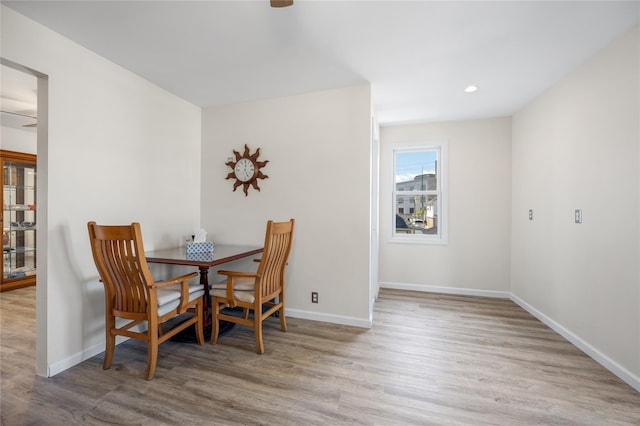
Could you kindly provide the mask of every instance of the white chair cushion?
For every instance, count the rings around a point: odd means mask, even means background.
[[[159,289],[157,291],[158,305],[159,307],[163,306],[180,299],[180,291],[165,289],[167,288]]]
[[[179,292],[178,294],[178,299],[168,303],[161,305],[158,306],[158,316],[162,316],[175,309],[179,306]]]
[[[255,284],[255,279],[250,277],[239,277],[234,279],[234,290],[239,291],[253,291]],[[213,290],[222,290],[226,289],[227,285],[227,281],[226,279],[209,287]]]
[[[161,316],[175,309],[179,306],[181,293],[180,290],[180,283],[157,289],[158,305],[158,316]],[[201,285],[197,284],[192,284],[189,288],[189,301],[191,302],[204,295],[204,291]]]
[[[167,286],[158,289],[158,291],[171,290],[180,292],[181,290],[181,283],[177,283]],[[202,291],[203,289],[201,284],[197,282],[190,282],[189,285],[189,293],[192,293],[200,290]]]
[[[255,299],[253,292],[253,290],[249,291],[234,291],[234,295],[236,299],[248,303],[254,303]],[[227,295],[226,291],[226,287],[221,290],[216,289],[211,292],[212,296],[226,299]]]

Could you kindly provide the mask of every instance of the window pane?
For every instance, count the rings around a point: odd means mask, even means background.
[[[439,217],[438,200],[436,195],[429,195],[426,202],[424,218],[424,234],[438,234],[438,221]]]
[[[403,208],[398,207],[396,213],[396,233],[413,234],[426,234],[433,235],[438,233],[438,200],[436,195],[410,195],[396,194],[396,206],[403,205]],[[406,206],[412,206],[406,214]]]
[[[405,218],[409,215],[406,215],[401,211],[395,215],[395,222],[396,220],[395,231],[397,233],[413,233],[413,230],[409,228],[409,227]]]
[[[424,150],[426,151],[404,152],[395,152],[395,177],[396,191],[429,190],[437,190],[437,150]]]

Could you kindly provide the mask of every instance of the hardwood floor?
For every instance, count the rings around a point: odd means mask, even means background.
[[[34,376],[34,289],[30,288],[1,294],[1,425],[200,424],[257,424],[292,425],[327,424],[405,425],[535,425],[640,425],[640,394],[509,300],[383,290],[375,307],[374,324],[371,330],[288,318],[289,332],[281,333],[277,319],[265,321],[265,355],[255,354],[252,330],[240,326],[214,344],[197,345],[167,342],[160,347],[157,372],[153,381],[145,381],[146,344],[131,340],[117,347],[112,368],[103,371],[101,354],[49,379]]]

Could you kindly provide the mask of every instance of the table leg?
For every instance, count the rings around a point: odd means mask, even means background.
[[[200,283],[203,287],[204,292],[203,309],[203,313],[204,317],[203,319],[204,323],[204,327],[211,327],[212,321],[211,300],[209,290],[208,277],[208,273],[209,267],[203,266],[199,266],[200,274]]]
[[[200,276],[200,283],[203,287],[204,292],[203,309],[203,324],[205,341],[209,341],[212,330],[212,311],[211,300],[208,281],[208,273],[209,267],[205,266],[199,266]],[[194,343],[197,342],[193,328],[187,328],[170,339],[174,341]],[[219,328],[219,336],[222,336],[230,331],[235,325],[234,323],[225,321],[220,321]]]
[[[208,281],[208,271],[209,267],[203,266],[199,267],[200,273],[200,282],[204,290],[203,313],[204,317],[203,321],[204,329],[205,339],[209,340],[212,330],[212,309],[210,293]],[[219,322],[219,336],[223,336],[235,327],[235,323],[221,320]]]

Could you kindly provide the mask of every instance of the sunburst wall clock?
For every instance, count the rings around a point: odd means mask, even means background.
[[[261,149],[259,147],[254,154],[250,154],[249,147],[245,144],[242,156],[238,151],[233,150],[235,157],[235,162],[231,159],[226,163],[232,170],[225,179],[235,179],[233,186],[233,192],[242,185],[245,196],[247,196],[249,187],[252,186],[255,190],[260,191],[258,184],[258,179],[265,179],[269,177],[259,170],[267,165],[268,161],[257,161]]]

